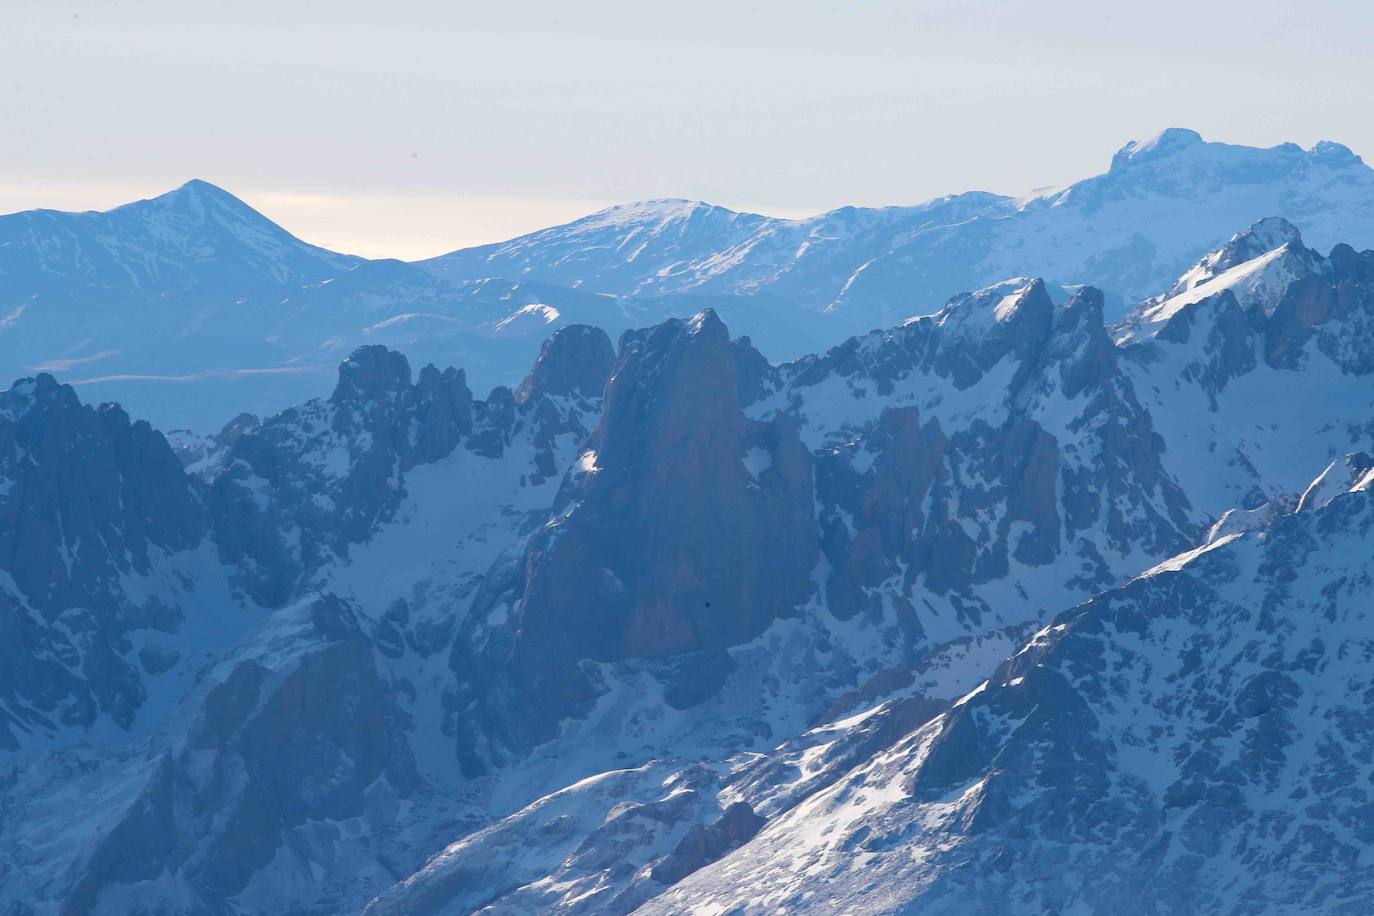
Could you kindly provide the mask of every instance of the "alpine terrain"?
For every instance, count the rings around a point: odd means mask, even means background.
[[[0,395],[0,913],[494,913],[1362,913],[1374,910],[1374,253],[1374,175],[1344,146],[1236,148],[1173,129],[1120,150],[1106,174],[1019,201],[977,192],[914,206],[779,220],[678,201],[629,205],[508,242],[414,264],[353,258],[309,246],[204,182],[102,214],[23,213],[0,218],[0,361],[15,379]]]
[[[114,400],[163,429],[212,433],[242,410],[265,415],[330,391],[333,368],[357,346],[379,344],[403,351],[418,365],[463,366],[478,387],[517,386],[549,333],[570,323],[599,326],[613,336],[672,317],[689,318],[707,306],[772,361],[790,360],[938,308],[952,296],[1019,277],[1043,277],[1057,302],[1084,284],[1102,290],[1104,316],[1115,323],[1136,302],[1162,292],[1192,264],[1258,218],[1277,215],[1302,228],[1309,244],[1324,252],[1341,241],[1360,249],[1374,246],[1374,171],[1346,147],[1327,140],[1305,150],[1291,143],[1265,149],[1205,141],[1194,131],[1174,128],[1121,147],[1103,173],[1063,187],[1015,197],[978,191],[956,194],[913,206],[846,207],[806,219],[777,219],[687,200],[647,201],[621,206],[511,240],[412,263],[347,256],[306,244],[220,188],[196,179],[167,194],[100,213],[26,212],[0,216],[0,364],[11,377],[45,371],[75,386],[91,401]]]

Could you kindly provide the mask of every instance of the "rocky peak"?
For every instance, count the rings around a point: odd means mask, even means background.
[[[329,401],[335,403],[359,402],[393,398],[407,393],[412,385],[409,365],[404,355],[381,345],[370,345],[357,348],[340,366],[336,387]]]
[[[1340,167],[1364,164],[1363,159],[1348,147],[1338,142],[1327,140],[1322,140],[1315,144],[1309,152],[1312,158],[1316,161],[1329,166]]]
[[[421,369],[414,391],[417,426],[412,463],[419,464],[437,460],[453,451],[462,437],[472,432],[472,416],[473,398],[463,370],[450,368],[441,371],[431,364]]]
[[[1115,330],[1119,341],[1124,343],[1160,335],[1180,341],[1187,341],[1198,308],[1214,309],[1233,305],[1258,326],[1271,316],[1290,288],[1308,282],[1325,283],[1331,264],[1314,251],[1305,247],[1298,229],[1280,216],[1262,219],[1232,237],[1224,246],[1206,255],[1176,281],[1168,292],[1138,304]]]
[[[744,418],[738,410],[738,395],[734,356],[725,327],[713,310],[708,309],[689,320],[672,319],[647,330],[626,332],[620,343],[621,354],[607,386],[603,417],[595,436],[599,468],[610,471],[637,467],[644,455],[665,443],[651,441],[647,436],[673,422],[704,440],[693,444],[709,451],[716,436],[726,439],[737,435]],[[708,416],[721,424],[705,421]]]
[[[1325,260],[1316,256],[1313,268],[1293,277],[1284,287],[1268,314],[1265,324],[1265,358],[1272,366],[1292,368],[1297,366],[1310,341],[1315,340],[1315,347],[1345,372],[1364,376],[1374,371],[1374,348],[1370,344],[1370,329],[1374,327],[1374,251],[1357,252],[1348,245],[1337,245]]]
[[[203,513],[177,458],[163,436],[143,421],[134,422],[115,404],[93,408],[81,403],[72,387],[58,384],[51,375],[20,380],[0,396],[0,569],[10,572],[34,606],[57,607],[110,603],[117,596],[116,580],[123,571],[148,569],[150,548],[187,549],[199,541],[205,526]]]
[[[1208,255],[1171,290],[1171,294],[1185,291],[1238,265],[1252,260],[1286,245],[1299,249],[1303,248],[1301,234],[1295,226],[1282,217],[1265,217],[1233,236],[1223,247]]]
[[[1340,458],[1333,460],[1303,493],[1297,504],[1297,512],[1309,512],[1323,507],[1336,497],[1344,493],[1370,489],[1374,484],[1374,458],[1364,452],[1355,452]]]
[[[1205,144],[1202,136],[1194,130],[1183,128],[1167,128],[1152,136],[1140,141],[1130,141],[1114,155],[1110,168],[1115,171],[1141,162],[1164,157],[1174,153]]]
[[[609,337],[602,329],[585,325],[570,325],[558,330],[545,340],[533,368],[515,392],[515,402],[522,404],[539,395],[570,396],[596,398],[601,396],[615,362],[615,352]]]
[[[71,386],[59,384],[53,376],[47,373],[38,373],[35,377],[19,379],[12,384],[9,390],[0,393],[0,420],[16,421],[30,411],[56,401],[69,408],[79,407],[79,401]]]
[[[940,313],[946,325],[952,327],[970,325],[990,333],[1000,326],[1025,328],[1027,324],[1047,327],[1054,310],[1053,301],[1043,280],[1039,278],[1020,278],[952,298]]]
[[[222,557],[230,563],[252,558],[241,571],[243,588],[260,604],[276,607],[292,597],[302,575],[367,538],[378,522],[387,518],[404,497],[404,473],[419,464],[436,461],[451,453],[474,428],[473,401],[462,371],[426,366],[413,387],[405,356],[380,345],[357,349],[340,367],[338,383],[329,401],[315,400],[272,417],[235,438],[211,487],[217,538]]]
[[[485,712],[486,725],[470,724],[475,733],[523,717],[525,733],[504,736],[513,745],[543,740],[560,719],[579,711],[595,692],[578,667],[581,662],[665,657],[695,652],[717,653],[752,638],[808,597],[817,550],[810,456],[793,425],[784,419],[768,423],[747,419],[740,406],[735,352],[724,324],[709,309],[690,320],[673,320],[622,337],[620,355],[606,388],[602,420],[588,441],[578,468],[567,477],[550,520],[528,546],[513,590],[485,606],[475,605],[468,624],[485,632],[489,616],[501,620],[504,636],[487,641],[487,658],[454,658],[455,670],[493,670],[492,684],[469,682],[476,695],[459,702]],[[500,679],[511,678],[526,715],[516,716],[498,709],[513,695]]]
[[[1074,293],[1065,305],[1055,311],[1051,337],[1046,347],[1047,361],[1058,362],[1063,394],[1071,398],[1091,385],[1105,381],[1111,375],[1115,363],[1116,351],[1104,325],[1104,295],[1094,287],[1084,287]]]
[[[169,562],[200,544],[208,528],[204,507],[165,438],[143,421],[134,422],[115,404],[94,408],[81,404],[74,390],[46,375],[21,380],[0,396],[0,635],[0,749],[19,747],[21,734],[53,735],[68,727],[90,726],[101,713],[128,729],[146,696],[128,634],[144,628],[175,632],[187,610],[156,577],[159,561]],[[145,670],[167,667],[161,660],[144,661]]]
[[[1019,365],[1014,389],[1034,366],[1052,327],[1056,308],[1043,281],[1036,279],[1017,283],[1006,283],[953,297],[937,314],[909,319],[897,335],[880,332],[870,336],[867,347],[856,340],[830,350],[818,363],[813,372],[824,373],[832,364],[847,376],[861,367],[847,365],[855,355],[870,363],[876,358],[893,363],[890,372],[902,373],[918,366],[927,366],[962,390],[971,387],[1003,359],[1012,358]]]

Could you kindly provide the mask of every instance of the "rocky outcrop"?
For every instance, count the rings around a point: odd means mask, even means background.
[[[617,356],[605,334],[577,326],[553,335],[524,384],[474,399],[463,372],[426,367],[415,378],[400,353],[369,346],[344,363],[333,395],[261,421],[241,420],[179,468],[165,443],[112,409],[59,408],[60,387],[22,389],[4,422],[19,430],[41,403],[48,412],[11,451],[0,495],[50,493],[52,522],[30,524],[28,550],[58,531],[61,550],[18,555],[0,595],[0,745],[30,749],[34,733],[62,748],[33,768],[0,768],[0,790],[41,799],[1,809],[0,886],[37,872],[47,815],[75,793],[99,801],[72,834],[91,837],[52,879],[14,891],[75,910],[268,910],[273,902],[338,912],[413,874],[377,900],[378,913],[498,907],[616,913],[686,898],[756,853],[808,842],[825,868],[860,857],[899,872],[884,888],[957,886],[959,847],[1015,863],[1067,862],[1092,875],[1104,862],[1077,856],[1097,837],[1148,859],[1166,821],[1187,857],[1229,834],[1235,792],[1270,791],[1298,703],[1315,694],[1296,640],[1304,620],[1338,621],[1364,580],[1350,563],[1369,527],[1350,506],[1370,487],[1367,457],[1337,461],[1305,495],[1246,501],[1257,509],[1214,513],[1211,483],[1233,472],[1187,424],[1231,405],[1237,454],[1262,462],[1278,438],[1320,442],[1313,469],[1362,445],[1358,332],[1331,358],[1321,348],[1362,325],[1364,269],[1353,262],[1313,300],[1295,282],[1271,305],[1230,291],[1183,305],[1148,338],[1114,341],[1103,325],[1103,297],[1089,287],[1060,302],[1041,281],[1016,281],[956,298],[943,310],[776,368],[710,312],[624,335]],[[216,593],[184,640],[176,625],[192,603],[149,599],[148,580],[183,583],[228,576],[242,594]],[[65,751],[100,713],[145,729],[109,759]],[[1132,712],[1202,710],[1177,748],[1168,723],[1105,725],[1128,694]],[[1142,747],[1189,766],[1164,785],[1117,782]],[[1256,377],[1296,379],[1293,409],[1255,415]],[[892,856],[933,835],[932,872],[911,877]],[[1005,829],[1038,838],[1047,852],[1022,855],[986,839]],[[266,618],[252,636],[213,630],[245,609]],[[1274,365],[1263,348],[1280,326],[1293,347]],[[1023,650],[980,691],[968,693],[1007,651]],[[792,826],[830,811],[836,822],[798,837]],[[1239,247],[1215,262],[1222,274],[1245,266]],[[60,482],[93,466],[91,493]],[[1073,889],[1036,899],[1047,910],[1075,897]],[[1189,650],[1164,678],[1180,633]],[[1332,829],[1320,849],[1349,856]],[[685,747],[701,762],[658,762]],[[788,887],[758,907],[791,906]],[[1239,574],[1263,584],[1230,594]],[[1053,609],[1079,605],[1043,632]],[[1234,609],[1259,609],[1248,631]],[[1205,582],[1170,573],[1206,567]]]
[[[695,871],[717,860],[752,839],[764,825],[765,819],[755,814],[747,802],[736,802],[728,807],[718,820],[708,825],[695,825],[664,860],[653,867],[651,875],[655,881],[667,885],[676,883]]]
[[[595,692],[579,664],[717,650],[747,641],[809,597],[816,550],[810,457],[787,419],[766,423],[748,420],[740,409],[735,356],[725,326],[708,310],[690,321],[673,321],[622,338],[619,359],[608,383],[602,420],[589,439],[577,470],[566,481],[548,524],[532,539],[508,592],[486,595],[470,616],[472,631],[480,633],[488,616],[514,606],[509,626],[482,646],[459,641],[477,660],[455,655],[454,670],[465,677],[471,669],[497,672],[525,697],[523,723],[488,707],[478,731],[491,727],[517,748],[546,737],[560,718],[581,710]],[[492,702],[485,684],[471,684],[464,689]]]
[[[166,591],[139,585],[164,560],[194,549],[207,534],[207,513],[166,440],[144,422],[133,422],[117,405],[83,406],[72,389],[43,374],[16,382],[0,399],[0,583],[0,704],[0,747],[18,748],[20,733],[89,726],[102,712],[127,729],[146,695],[129,632],[149,628],[172,632],[183,620],[183,610],[159,597]]]
[[[466,773],[517,758],[555,733],[559,720],[585,715],[604,688],[592,666],[634,659],[675,659],[664,675],[664,702],[676,709],[696,708],[731,682],[737,665],[730,652],[810,602],[842,622],[859,618],[895,648],[888,664],[900,664],[926,644],[1037,619],[1044,607],[1005,603],[1020,578],[1053,576],[1062,602],[1121,581],[1138,551],[1159,557],[1184,548],[1204,530],[1162,463],[1163,445],[1117,364],[1117,352],[1102,324],[1102,295],[1088,288],[1056,307],[1043,283],[1030,282],[958,298],[939,314],[850,342],[823,355],[774,370],[728,333],[712,312],[626,336],[606,390],[603,415],[545,521],[519,553],[505,556],[483,582],[450,660],[457,682],[446,702]],[[855,689],[861,676],[844,654],[833,657],[838,682]],[[834,411],[852,397],[853,415]]]
[[[333,556],[346,556],[349,545],[362,541],[395,509],[404,494],[404,471],[446,456],[473,430],[475,408],[461,370],[424,368],[416,385],[403,355],[375,346],[361,348],[341,365],[336,389],[328,401],[316,400],[263,421],[259,427],[234,438],[210,487],[217,545],[225,562],[240,566],[242,587],[258,603],[275,607],[291,599],[303,578]]]
[[[1357,489],[1337,496],[1320,508],[1277,518],[1264,531],[1183,556],[1055,618],[946,713],[915,728],[786,817],[771,821],[743,850],[691,874],[642,908],[645,913],[694,912],[721,906],[744,912],[835,910],[1001,911],[1008,903],[1032,911],[1199,912],[1329,911],[1372,898],[1374,886],[1360,856],[1371,824],[1366,779],[1371,764],[1366,701],[1372,683],[1357,647],[1366,644],[1370,603],[1367,561],[1374,495]]]
[[[1297,368],[1299,358],[1310,339],[1315,339],[1315,348],[1346,372],[1358,375],[1374,374],[1374,348],[1368,344],[1370,332],[1374,332],[1374,251],[1357,252],[1348,245],[1337,245],[1318,273],[1297,279],[1288,286],[1264,326],[1266,360],[1275,367]]]
[[[517,668],[533,673],[544,666],[552,646],[568,641],[566,630],[556,639],[553,632],[572,626],[581,656],[598,660],[674,654],[741,643],[806,597],[815,548],[811,528],[810,460],[787,423],[752,423],[739,410],[733,357],[724,325],[709,311],[688,322],[672,322],[622,340],[622,355],[607,391],[602,423],[588,442],[587,471],[561,495],[567,510],[544,541],[533,546],[521,614],[521,634],[512,656]],[[573,569],[602,569],[605,574],[584,591],[566,588]]]
[[[556,396],[574,396],[584,398],[600,398],[615,363],[616,355],[608,335],[602,329],[583,325],[570,325],[560,329],[545,340],[533,369],[515,392],[516,403],[524,403],[537,394]]]
[[[334,861],[351,841],[334,829],[319,830],[319,826],[361,820],[384,797],[393,801],[409,796],[419,786],[415,766],[397,714],[353,610],[334,596],[323,595],[287,615],[300,624],[292,646],[283,656],[279,635],[274,657],[250,654],[217,672],[217,681],[203,693],[185,736],[147,766],[144,787],[83,857],[65,895],[63,910],[76,913],[123,906],[133,910],[218,910],[224,901],[246,894],[249,901],[265,875],[315,873],[316,893],[327,893],[328,883],[360,877],[340,874]]]
[[[125,573],[147,573],[153,552],[186,550],[200,542],[206,530],[206,516],[167,441],[146,423],[132,421],[116,404],[94,408],[80,403],[72,387],[58,384],[49,374],[19,381],[0,397],[0,545],[0,570],[12,575],[17,588],[34,607],[49,611],[75,606],[111,608],[118,600],[118,578]]]
[[[1337,245],[1326,258],[1304,246],[1292,227],[1266,219],[1238,236],[1223,250],[1203,259],[1175,286],[1182,294],[1146,301],[1116,329],[1118,360],[1171,452],[1166,463],[1197,509],[1212,519],[1237,506],[1252,509],[1272,500],[1298,496],[1316,466],[1374,443],[1374,425],[1367,422],[1369,380],[1374,377],[1374,252],[1357,253],[1347,245]],[[1278,422],[1285,434],[1265,433],[1247,420],[1259,406],[1291,403],[1302,404]],[[1207,265],[1231,265],[1216,275]]]
[[[856,339],[822,356],[780,368],[775,390],[750,409],[765,417],[775,410],[801,419],[815,453],[823,549],[827,559],[826,606],[843,620],[862,612],[914,646],[928,639],[932,622],[944,639],[958,632],[936,618],[935,599],[949,607],[959,627],[977,629],[995,622],[983,618],[999,602],[985,597],[1020,571],[1065,564],[1064,583],[1084,593],[1107,586],[1129,571],[1126,560],[1136,548],[1164,554],[1185,547],[1199,530],[1185,496],[1162,466],[1164,446],[1118,365],[1116,349],[1103,327],[1101,294],[1087,287],[1057,307],[1040,281],[958,297],[936,315],[911,320],[900,328]],[[835,412],[837,391],[853,413]]]

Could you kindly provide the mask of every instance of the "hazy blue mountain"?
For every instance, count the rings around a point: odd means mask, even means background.
[[[1173,129],[1121,149],[1105,174],[1019,199],[974,191],[905,207],[843,208],[808,219],[780,220],[683,200],[631,203],[526,236],[413,264],[340,255],[303,243],[223,190],[198,180],[160,197],[99,213],[29,212],[0,216],[0,369],[11,377],[44,370],[79,387],[88,401],[115,400],[162,428],[211,432],[241,410],[264,415],[329,391],[334,366],[359,345],[380,344],[402,349],[418,362],[466,366],[470,383],[481,391],[518,384],[548,332],[569,324],[592,324],[612,334],[710,308],[772,361],[788,360],[914,315],[935,313],[951,296],[1021,277],[1043,276],[1056,302],[1083,284],[1102,290],[1104,318],[1115,322],[1132,304],[1166,289],[1191,264],[1245,226],[1266,217],[1282,217],[1301,228],[1312,249],[1325,254],[1338,240],[1362,247],[1374,244],[1374,172],[1339,143],[1259,149],[1204,141],[1193,131]]]
[[[1264,149],[1204,141],[1194,130],[1170,129],[1120,149],[1104,174],[1019,199],[983,193],[960,194],[913,207],[845,208],[804,220],[771,219],[687,201],[654,201],[609,209],[569,224],[497,244],[463,250],[422,263],[440,275],[468,277],[492,275],[543,279],[577,287],[636,294],[701,292],[782,299],[806,309],[830,311],[850,334],[933,310],[954,294],[1018,276],[1042,276],[1055,285],[1093,284],[1106,292],[1106,317],[1115,320],[1131,304],[1162,289],[1196,259],[1260,217],[1282,216],[1302,227],[1313,245],[1323,251],[1342,241],[1359,246],[1374,244],[1374,172],[1346,147],[1325,141],[1306,151],[1291,143]]]
[[[11,376],[42,370],[75,383],[88,400],[118,399],[136,415],[165,427],[212,431],[238,412],[269,413],[328,390],[335,365],[358,345],[399,345],[423,360],[467,365],[485,388],[519,382],[549,331],[568,323],[592,321],[616,331],[657,320],[663,309],[534,281],[491,279],[450,283],[397,260],[372,261],[336,254],[303,243],[226,192],[199,180],[168,194],[100,213],[27,212],[0,217],[0,363]]]

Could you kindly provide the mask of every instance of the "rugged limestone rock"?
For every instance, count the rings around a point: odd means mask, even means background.
[[[1363,373],[1368,278],[1358,255],[1312,260],[1284,227],[1260,225],[1177,289],[1185,296],[1219,281],[1233,284],[1112,339],[1092,288],[1059,302],[1043,283],[1020,280],[956,298],[943,310],[776,368],[708,312],[626,335],[614,362],[608,337],[583,328],[554,335],[524,385],[474,399],[462,372],[426,367],[415,381],[399,353],[367,347],[345,362],[333,397],[228,429],[180,469],[161,440],[112,409],[60,408],[60,388],[22,389],[0,421],[0,510],[91,464],[100,488],[41,504],[59,520],[26,528],[36,545],[58,531],[59,549],[0,572],[0,676],[0,901],[101,911],[354,910],[378,893],[377,912],[475,909],[626,913],[640,907],[734,906],[738,889],[760,887],[757,909],[885,907],[908,892],[973,910],[1015,898],[1043,911],[1104,905],[1075,879],[1113,866],[1093,849],[1126,849],[1141,867],[1112,886],[1137,900],[1135,877],[1164,873],[1181,883],[1224,860],[1288,870],[1254,897],[1324,907],[1318,875],[1258,842],[1306,843],[1343,869],[1364,829],[1360,729],[1343,690],[1364,691],[1360,671],[1321,672],[1335,658],[1363,658],[1357,603],[1368,578],[1355,561],[1371,530],[1353,500],[1368,495],[1373,373]],[[1005,881],[1003,867],[1068,875],[1054,888]],[[1181,910],[1246,908],[1221,892],[1173,901]],[[800,860],[832,878],[820,890],[776,869]],[[93,752],[76,742],[123,725],[129,736]],[[1315,776],[1290,741],[1326,754]],[[852,862],[873,867],[881,882],[846,880]],[[1240,811],[1235,799],[1273,798],[1262,811]],[[980,692],[969,693],[1009,652],[1013,657]],[[202,527],[177,525],[182,503]]]
[[[149,628],[172,631],[182,622],[183,611],[138,585],[166,558],[193,550],[207,533],[207,514],[166,440],[144,422],[133,422],[115,404],[94,408],[81,404],[72,388],[44,374],[20,381],[0,396],[0,575],[0,707],[0,747],[18,748],[18,731],[50,731],[91,725],[102,712],[127,729],[146,694],[132,657],[131,631]]]
[[[474,426],[473,401],[461,371],[425,368],[414,386],[405,357],[382,347],[362,347],[341,365],[337,387],[328,401],[312,401],[266,420],[258,428],[236,437],[211,485],[210,502],[214,514],[216,542],[226,563],[240,564],[243,588],[257,603],[278,606],[293,597],[303,578],[333,556],[346,556],[349,546],[365,539],[395,509],[404,494],[404,474],[409,468],[445,457]]]
[[[1236,236],[1224,250],[1203,259],[1179,281],[1172,293],[1144,302],[1115,331],[1120,366],[1170,449],[1167,465],[1196,508],[1213,518],[1238,505],[1251,509],[1278,498],[1298,495],[1315,466],[1369,445],[1374,428],[1365,419],[1372,405],[1367,388],[1374,371],[1374,347],[1369,346],[1374,312],[1374,254],[1338,245],[1325,257],[1304,246],[1295,229],[1280,221],[1264,220]],[[1283,436],[1248,423],[1246,417],[1279,404],[1301,404],[1282,420]]]
[[[746,802],[736,802],[728,807],[719,820],[707,826],[697,825],[692,828],[666,859],[654,866],[651,876],[661,884],[674,884],[693,872],[717,860],[752,839],[764,825],[765,820],[757,815]]]
[[[1337,245],[1315,274],[1297,280],[1290,284],[1265,324],[1265,359],[1276,367],[1295,368],[1307,341],[1315,337],[1316,348],[1346,372],[1362,375],[1374,372],[1374,348],[1367,345],[1368,332],[1374,331],[1374,251],[1357,252],[1348,245]]]
[[[691,912],[723,904],[745,913],[807,910],[1035,911],[1198,912],[1340,911],[1374,893],[1362,854],[1370,830],[1368,672],[1359,660],[1368,641],[1371,582],[1365,571],[1374,519],[1374,495],[1352,490],[1315,509],[1281,517],[1265,529],[1181,557],[1058,617],[945,714],[923,724],[784,818],[774,819],[738,853],[698,870],[642,908],[645,913]]]
[[[900,328],[859,338],[820,357],[781,367],[768,392],[749,409],[758,416],[799,416],[816,456],[822,540],[830,572],[825,586],[828,609],[844,620],[864,610],[874,621],[886,620],[913,645],[950,629],[935,618],[937,598],[966,626],[981,627],[996,602],[988,590],[1025,570],[1065,564],[1065,582],[1085,592],[1106,586],[1128,571],[1126,558],[1138,547],[1158,555],[1183,548],[1198,531],[1186,498],[1163,467],[1164,446],[1118,365],[1116,350],[1102,325],[1102,295],[1088,287],[1056,307],[1040,282],[957,297],[938,315],[914,319]],[[836,396],[852,413],[835,410]]]
[[[144,786],[129,806],[84,855],[64,897],[63,911],[171,909],[213,911],[263,880],[263,869],[288,873],[314,869],[335,882],[350,876],[330,873],[336,852],[328,847],[349,843],[343,836],[321,837],[314,825],[378,817],[375,796],[406,798],[418,787],[415,766],[398,717],[352,609],[326,594],[298,610],[303,627],[285,658],[252,657],[228,665],[202,697],[186,736],[147,765]]]
[[[0,397],[0,474],[6,482],[0,493],[0,569],[10,574],[29,603],[50,612],[71,606],[99,606],[109,610],[118,599],[118,577],[127,572],[147,573],[152,552],[186,550],[198,543],[206,531],[206,516],[167,441],[146,423],[134,422],[114,404],[95,409],[81,404],[71,386],[58,385],[49,374],[19,381]]]
[[[515,747],[546,737],[561,717],[579,711],[595,692],[579,663],[719,650],[744,642],[809,598],[816,551],[810,458],[789,421],[749,421],[740,409],[735,356],[724,325],[708,310],[689,322],[675,321],[625,336],[607,391],[601,424],[589,439],[577,473],[565,483],[549,523],[531,540],[512,592],[488,596],[470,618],[478,628],[495,607],[516,604],[508,629],[482,646],[459,645],[481,660],[455,655],[454,669],[462,675],[472,666],[512,685],[528,714],[516,725],[483,683],[459,689],[490,706],[482,721],[463,728],[493,728]]]
[[[599,399],[533,385],[519,404],[507,388],[474,402],[460,372],[427,367],[413,386],[403,357],[382,347],[359,351],[342,368],[334,396],[259,422],[239,421],[191,459],[191,479],[159,437],[160,482],[182,488],[204,531],[211,517],[218,543],[197,542],[176,554],[161,528],[179,517],[167,511],[146,521],[136,513],[165,493],[138,479],[110,483],[126,516],[100,536],[121,549],[114,574],[96,584],[137,585],[137,605],[117,591],[96,594],[100,607],[67,608],[51,621],[17,589],[0,584],[0,749],[39,755],[39,764],[0,767],[0,786],[26,785],[0,807],[0,908],[23,899],[73,911],[269,911],[288,898],[327,912],[355,906],[422,862],[428,819],[404,804],[416,791],[429,791],[409,749],[415,733],[439,734],[440,723],[416,685],[427,666],[432,682],[483,563],[487,542],[516,536],[524,512],[544,513],[599,408]],[[80,424],[50,411],[22,384],[2,419],[18,457],[0,478],[0,495],[24,494],[34,473],[76,474],[72,465],[108,463],[127,478],[137,469],[139,435],[105,428],[128,420],[116,409],[81,409],[71,394],[42,378],[41,393],[68,398]],[[61,805],[46,793],[71,789],[101,799],[70,831],[79,838],[46,850],[31,837]],[[103,713],[132,732],[108,758],[64,749]],[[417,556],[440,572],[429,578],[404,570],[415,588],[398,593],[372,581]],[[426,512],[432,516],[430,544],[414,538],[400,549],[376,544]],[[332,595],[306,600],[320,580],[385,600],[364,608]],[[78,460],[67,454],[100,434],[111,438],[115,459]],[[60,881],[37,878],[45,853]],[[44,451],[26,423],[63,448]],[[570,365],[557,341],[545,354],[557,364]],[[129,533],[142,533],[149,546],[126,549]],[[210,587],[213,594],[186,601],[194,587]],[[227,587],[230,578],[248,593],[235,599]],[[258,602],[282,605],[264,617]],[[360,553],[366,570],[349,568]],[[64,492],[86,499],[77,485]]]
[[[583,325],[571,325],[560,329],[545,340],[533,369],[515,392],[516,403],[524,403],[537,394],[556,396],[569,395],[585,398],[599,398],[614,367],[616,355],[608,335],[601,329]]]

